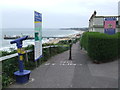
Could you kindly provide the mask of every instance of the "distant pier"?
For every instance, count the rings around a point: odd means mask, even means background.
[[[20,36],[10,36],[4,35],[4,39],[16,39],[22,37]],[[41,37],[44,38],[48,38],[46,39],[52,38],[56,39],[57,38],[71,38],[71,34],[70,36],[65,36],[61,37],[63,36],[59,37],[54,36],[56,37],[52,36],[54,37]],[[28,39],[34,39],[34,37],[32,36],[28,36],[27,40]],[[80,36],[80,34],[76,34],[76,35],[73,36],[72,34],[72,37],[78,36],[76,37]]]
[[[13,37],[11,36],[7,36],[3,38],[6,39],[16,39],[21,37],[19,36]],[[34,37],[28,37],[28,39],[34,39]]]

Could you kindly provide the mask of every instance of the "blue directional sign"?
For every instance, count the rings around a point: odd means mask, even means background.
[[[42,22],[42,14],[39,13],[35,11],[35,21],[39,21]]]

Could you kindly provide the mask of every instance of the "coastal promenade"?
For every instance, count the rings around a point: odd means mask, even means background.
[[[31,73],[29,82],[25,84],[19,84],[15,83],[7,88],[118,88],[118,60],[112,62],[100,64],[95,64],[91,61],[86,52],[87,51],[81,50],[80,49],[79,42],[78,42],[72,46],[72,60],[68,60],[69,56],[69,51],[59,54],[50,58],[48,61],[32,71]]]

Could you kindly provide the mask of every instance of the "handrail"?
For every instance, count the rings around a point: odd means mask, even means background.
[[[1,57],[0,58],[0,63],[2,61],[13,57],[18,56],[18,53],[15,53],[13,54]],[[33,51],[31,50],[27,50],[26,54],[27,53]]]
[[[13,54],[1,57],[0,58],[0,62],[10,58],[18,56],[18,53],[15,53]],[[42,48],[46,48],[53,47],[59,47],[57,46],[65,47],[61,45],[53,45],[51,46],[46,46]],[[34,50],[26,50],[26,53],[32,52]]]

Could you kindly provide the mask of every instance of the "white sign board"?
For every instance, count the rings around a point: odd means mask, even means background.
[[[38,12],[34,11],[34,22],[35,26],[34,30],[35,40],[35,51],[34,49],[35,57],[35,61],[40,59],[42,56],[42,14]]]

